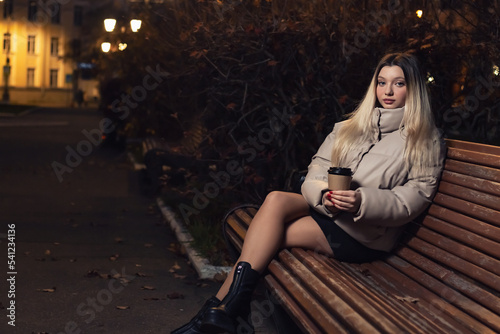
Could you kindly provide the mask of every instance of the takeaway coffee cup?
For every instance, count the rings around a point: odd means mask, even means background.
[[[350,168],[335,167],[331,167],[328,171],[328,184],[329,190],[350,190],[350,185],[352,178],[352,173]]]

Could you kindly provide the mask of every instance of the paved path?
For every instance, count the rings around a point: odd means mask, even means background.
[[[82,131],[96,129],[101,119],[99,114],[91,110],[44,110],[16,118],[0,118],[0,333],[118,333],[167,333],[190,318],[208,297],[218,290],[219,283],[207,281],[200,282],[184,257],[172,251],[176,240],[161,218],[153,200],[141,196],[137,184],[138,177],[132,169],[123,152],[94,146]],[[9,224],[15,224],[15,268],[8,270],[7,237]],[[80,151],[87,156],[69,157],[71,166],[58,176],[53,167],[55,161],[68,168],[66,158],[71,150]],[[10,310],[10,302],[15,302],[15,327],[8,325]],[[7,277],[13,277],[14,285],[6,284]],[[9,298],[9,290],[15,292]],[[7,275],[11,270],[17,274]]]

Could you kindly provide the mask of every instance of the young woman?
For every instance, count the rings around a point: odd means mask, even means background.
[[[434,124],[427,90],[415,58],[407,53],[387,54],[379,63],[363,100],[347,120],[336,124],[331,132],[312,159],[300,194],[274,191],[270,193],[255,216],[248,230],[238,262],[216,295],[207,301],[198,314],[187,324],[171,333],[236,333],[242,322],[250,323],[250,303],[252,294],[261,274],[278,251],[283,248],[298,247],[309,249],[331,256],[341,261],[362,262],[371,261],[386,255],[393,249],[406,224],[421,214],[429,205],[434,195],[441,172],[445,151],[443,142]],[[332,165],[351,168],[353,175],[350,191],[328,191],[327,171]]]

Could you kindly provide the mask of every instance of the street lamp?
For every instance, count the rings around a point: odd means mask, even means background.
[[[105,19],[104,22],[105,30],[108,32],[112,32],[114,30],[116,23],[116,19],[108,18],[109,19]]]
[[[110,51],[111,47],[111,43],[107,42],[103,42],[101,45],[101,47],[102,51],[106,53]]]
[[[132,19],[130,22],[130,24],[132,32],[136,32],[140,29],[142,22],[142,21],[138,19]]]

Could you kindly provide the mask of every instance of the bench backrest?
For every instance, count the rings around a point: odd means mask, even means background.
[[[434,287],[432,292],[470,314],[472,323],[475,318],[500,332],[500,304],[497,299],[500,292],[500,147],[452,140],[448,140],[447,158],[438,191],[431,206],[421,223],[408,231],[410,237],[403,239],[402,247],[396,251],[396,256],[391,257],[386,261],[396,269],[405,272],[406,268],[412,268],[411,276],[427,287]]]

